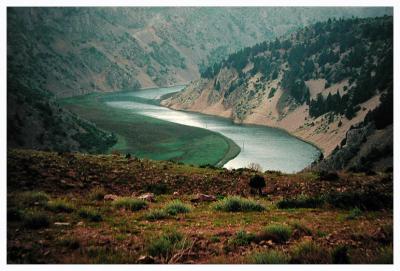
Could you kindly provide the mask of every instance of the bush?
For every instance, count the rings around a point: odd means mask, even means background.
[[[257,211],[261,211],[265,210],[265,207],[253,200],[247,199],[237,196],[230,196],[220,200],[214,204],[214,209],[218,211],[231,212],[242,212]]]
[[[320,171],[319,173],[318,171],[319,179],[322,180],[331,181],[335,181],[339,179],[339,177],[337,173],[333,171]]]
[[[155,209],[156,210],[151,210],[147,213],[145,217],[147,220],[151,220],[151,221],[163,219],[167,218],[169,215],[165,210]]]
[[[229,244],[236,246],[242,246],[250,244],[251,242],[255,240],[255,235],[251,233],[246,233],[246,232],[242,230],[238,232],[237,232],[235,236],[230,240],[229,239]]]
[[[254,264],[287,264],[289,261],[289,257],[286,256],[286,255],[279,251],[273,250],[269,250],[265,252],[259,252],[250,256],[249,263]]]
[[[112,205],[115,207],[119,208],[123,208],[127,210],[133,211],[137,211],[143,209],[147,207],[147,202],[143,200],[133,198],[125,197],[121,197],[112,202]]]
[[[36,212],[31,212],[24,215],[23,222],[23,223],[26,228],[35,229],[44,228],[50,225],[50,221],[46,213],[42,212],[38,212],[34,211]]]
[[[103,188],[97,187],[90,191],[89,198],[94,201],[98,201],[103,200],[105,195],[107,194],[105,190]]]
[[[174,200],[166,205],[164,208],[165,212],[170,215],[175,215],[181,213],[186,213],[190,212],[191,208],[191,206],[182,202],[179,200]]]
[[[297,198],[288,199],[284,199],[280,201],[277,203],[277,207],[281,209],[296,208],[315,208],[319,207],[324,204],[324,200],[320,197],[313,197],[301,196]]]
[[[260,235],[259,238],[263,240],[271,240],[276,243],[284,243],[290,239],[292,233],[292,229],[288,226],[283,224],[271,224],[266,227]]]
[[[58,199],[51,201],[47,202],[46,206],[46,210],[47,209],[53,212],[62,212],[71,213],[74,209],[73,205],[67,202],[66,200],[62,199]]]
[[[82,208],[80,208],[78,212],[78,215],[83,218],[88,219],[91,221],[96,222],[102,221],[102,217],[100,213],[96,210],[92,208],[84,207]]]
[[[147,184],[145,188],[146,191],[149,192],[154,193],[156,195],[166,194],[169,193],[169,189],[167,185],[163,183],[157,183],[153,184]]]
[[[332,263],[335,264],[350,264],[350,261],[348,253],[348,249],[346,246],[342,245],[341,245],[337,247],[332,251]]]
[[[147,249],[149,254],[152,256],[157,256],[167,258],[171,257],[175,249],[178,249],[183,247],[184,245],[182,241],[183,239],[183,235],[175,230],[172,230],[155,239],[150,242]]]
[[[356,207],[362,210],[378,210],[382,209],[387,208],[389,209],[393,207],[393,194],[385,194],[378,191],[373,191],[371,190],[366,192],[351,192],[333,193],[326,195],[326,202],[335,207],[345,209],[354,208]]]
[[[350,211],[350,212],[346,217],[347,220],[351,220],[355,219],[360,216],[362,215],[362,211],[358,208],[356,208],[358,207],[354,208],[351,210]]]
[[[329,255],[325,249],[321,248],[313,242],[309,241],[307,241],[299,244],[292,250],[291,255],[291,261],[289,262],[296,264],[325,264],[330,263],[330,259]]]
[[[260,195],[262,194],[262,187],[263,189],[266,185],[264,177],[260,175],[255,175],[251,177],[249,184],[251,188],[256,189],[257,189]]]

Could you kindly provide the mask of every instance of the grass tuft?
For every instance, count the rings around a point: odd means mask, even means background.
[[[261,234],[260,239],[267,240],[271,240],[276,243],[283,243],[287,242],[290,238],[292,233],[292,228],[286,225],[282,224],[272,224],[267,226]]]
[[[57,199],[47,202],[46,206],[46,210],[47,209],[53,212],[62,212],[69,213],[73,212],[74,208],[74,206],[70,203],[69,203],[64,199]]]
[[[27,228],[34,229],[38,229],[48,227],[50,223],[50,221],[47,214],[43,212],[34,211],[24,215],[23,222],[24,226]]]
[[[150,210],[145,216],[146,219],[152,221],[164,219],[168,217],[169,215],[165,210],[161,209],[157,209],[153,210]]]
[[[315,197],[301,196],[297,198],[285,199],[282,200],[277,203],[277,207],[281,209],[300,208],[317,208],[323,205],[324,201],[321,197]]]
[[[229,240],[229,244],[235,246],[242,246],[250,244],[253,240],[254,241],[256,236],[254,234],[250,233],[246,233],[246,232],[242,230],[238,232],[237,232],[235,236],[231,239]]]
[[[257,211],[259,212],[265,210],[265,207],[253,200],[244,198],[237,196],[230,196],[220,200],[214,204],[214,209],[218,211],[231,212],[244,212]]]
[[[335,264],[350,264],[350,259],[348,253],[348,247],[343,245],[340,245],[333,249],[332,253],[332,263]]]
[[[170,230],[159,237],[155,239],[152,240],[149,244],[147,249],[149,254],[154,257],[156,256],[160,257],[169,258],[172,256],[174,251],[181,248],[184,246],[183,239],[183,235],[175,230]]]
[[[105,190],[103,188],[99,187],[95,187],[95,188],[91,190],[89,194],[89,198],[94,201],[98,201],[103,200],[105,195],[107,194]]]
[[[40,204],[46,203],[50,198],[45,192],[39,191],[29,191],[31,192],[26,192],[22,193],[21,198],[22,202],[23,202],[26,204],[33,204],[36,202],[38,202]]]
[[[283,253],[279,251],[275,250],[267,250],[269,251],[262,252],[258,252],[249,256],[249,263],[252,264],[285,264],[289,263],[289,257],[287,256]]]
[[[187,213],[191,211],[191,206],[182,202],[179,200],[173,200],[173,201],[169,203],[164,207],[164,211],[168,214],[171,215],[175,215],[181,213]]]
[[[78,215],[83,218],[87,219],[93,222],[97,222],[102,221],[102,217],[100,213],[96,210],[92,208],[87,207],[83,207],[78,210]]]
[[[295,246],[293,250],[291,252],[291,263],[300,264],[325,264],[330,263],[330,256],[328,252],[324,249],[318,246],[318,245],[311,241],[305,241]]]
[[[147,207],[147,202],[143,200],[127,197],[122,197],[113,201],[112,205],[117,208],[123,208],[127,210],[133,211],[137,211],[143,209]]]

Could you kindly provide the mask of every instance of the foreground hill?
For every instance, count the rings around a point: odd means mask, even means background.
[[[325,156],[330,156],[330,160],[321,165],[325,168],[343,168],[361,170],[362,161],[370,163],[364,167],[382,170],[392,167],[392,157],[393,89],[393,17],[381,17],[372,19],[330,20],[304,28],[286,38],[277,39],[272,42],[266,42],[240,50],[219,63],[212,65],[202,73],[202,78],[190,84],[181,92],[163,101],[162,104],[175,109],[194,111],[231,118],[237,123],[252,123],[282,128],[299,137],[315,144],[321,148]],[[340,155],[333,155],[340,150]]]
[[[261,173],[245,169],[235,170],[201,168],[167,162],[160,162],[114,155],[103,155],[99,156],[75,153],[56,153],[21,150],[10,150],[8,154],[7,207],[7,253],[8,263],[391,263],[393,259],[392,245],[393,241],[393,185],[392,174],[373,175],[341,173],[339,175],[309,172],[292,175],[271,172]],[[256,174],[266,179],[263,197],[252,195],[248,182]],[[138,196],[145,192],[152,192],[156,194],[153,201],[138,200]],[[198,192],[217,196],[213,197],[195,196]],[[212,203],[206,200],[219,200]]]

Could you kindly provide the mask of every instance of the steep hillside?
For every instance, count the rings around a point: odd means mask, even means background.
[[[390,148],[392,135],[390,125],[393,121],[393,18],[388,16],[372,19],[335,19],[317,23],[292,34],[288,37],[262,43],[241,50],[231,55],[227,59],[209,67],[202,73],[202,78],[186,87],[183,91],[163,101],[162,104],[175,109],[195,111],[232,118],[235,122],[259,124],[282,128],[303,139],[312,142],[321,148],[326,157],[342,148],[350,148],[345,140],[349,131],[356,127],[361,128],[371,124],[370,132],[364,134],[357,146],[352,146],[347,159],[341,163],[330,163],[329,168],[348,168],[350,158],[363,149],[360,144],[365,142],[375,130],[387,129],[389,137],[387,144],[378,149]],[[380,140],[368,143],[363,157],[376,150],[375,144]]]
[[[117,142],[115,135],[99,129],[93,124],[62,108],[54,101],[54,97],[49,93],[33,86],[27,86],[9,80],[8,84],[7,107],[7,144],[8,148],[13,148],[17,147],[21,148],[50,150],[63,152],[66,151],[79,151],[93,153],[102,153]]]
[[[185,83],[199,77],[199,68],[219,60],[230,52],[290,32],[297,28],[328,17],[373,16],[391,13],[391,8],[381,8],[127,8],[8,8],[8,72],[20,81],[49,91],[60,97],[73,96],[95,91],[108,91],[131,88],[162,86]]]

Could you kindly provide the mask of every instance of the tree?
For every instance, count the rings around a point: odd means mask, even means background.
[[[260,195],[262,195],[262,187],[263,189],[266,185],[264,177],[260,175],[255,175],[251,177],[250,182],[249,184],[252,189],[258,189]]]

